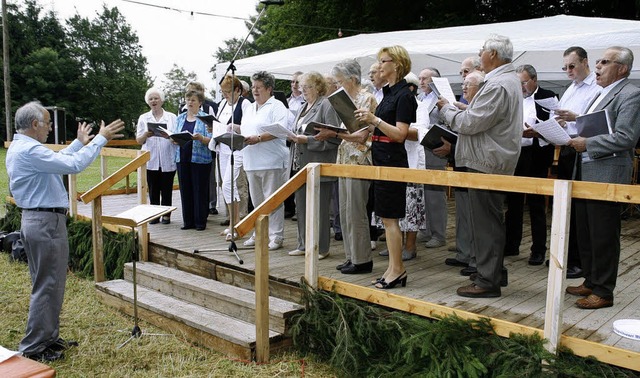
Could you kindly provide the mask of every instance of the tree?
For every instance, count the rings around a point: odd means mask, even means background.
[[[134,124],[140,114],[147,110],[143,99],[146,90],[150,85],[150,79],[146,69],[147,61],[142,54],[138,38],[116,7],[109,9],[104,4],[102,12],[93,20],[75,15],[67,21],[68,28],[66,42],[72,59],[81,67],[82,73],[69,85],[73,95],[71,109],[76,116],[88,119],[109,121],[119,118],[127,124]],[[127,129],[130,137],[136,130]]]
[[[186,73],[184,69],[175,64],[174,63],[172,69],[167,73],[165,73],[166,81],[162,81],[161,89],[164,91],[165,95],[164,109],[177,115],[179,104],[183,101],[184,93],[184,89],[187,83],[197,80],[197,75],[193,72]]]

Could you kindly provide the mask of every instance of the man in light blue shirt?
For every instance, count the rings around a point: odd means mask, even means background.
[[[36,360],[53,361],[64,357],[62,351],[72,343],[59,338],[59,318],[63,301],[69,252],[66,224],[66,214],[69,202],[61,174],[78,174],[94,161],[103,146],[111,139],[123,136],[119,133],[125,126],[120,119],[106,126],[102,122],[98,136],[90,135],[91,127],[85,123],[79,125],[76,139],[66,148],[57,153],[43,145],[51,129],[50,114],[39,102],[31,102],[17,109],[15,117],[16,134],[8,150],[6,160],[10,189],[18,207],[22,208],[21,236],[27,256],[32,283],[30,306],[25,336],[20,343],[19,349],[25,356]]]

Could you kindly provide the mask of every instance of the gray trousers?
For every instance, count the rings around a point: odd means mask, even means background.
[[[506,195],[502,192],[474,189],[468,189],[472,239],[472,252],[476,258],[478,275],[474,283],[484,289],[499,290],[503,261],[503,257],[506,234],[503,208]]]
[[[319,254],[325,254],[329,251],[330,245],[330,206],[334,181],[320,182],[320,197],[319,242]],[[297,214],[298,238],[298,245],[297,249],[301,250],[305,250],[306,219],[306,184],[295,192],[295,198]]]
[[[28,259],[28,263],[32,284],[29,312],[25,336],[20,342],[19,351],[25,354],[40,353],[59,338],[59,321],[64,295],[69,254],[69,247],[65,215],[51,212],[40,212],[24,210],[22,214],[21,236]]]
[[[472,254],[472,240],[469,203],[469,194],[467,190],[457,190],[456,188],[455,193],[456,228],[456,260],[467,263],[472,267],[476,267],[475,255]]]
[[[447,209],[447,203],[445,187],[441,186],[425,185],[425,204],[427,224],[427,234],[439,241],[446,241]],[[425,161],[426,169],[437,170],[444,170],[448,160],[436,156],[429,150],[425,148]]]
[[[363,264],[371,261],[371,249],[369,233],[369,223],[367,211],[367,205],[371,181],[367,180],[347,178],[339,178],[339,198],[340,218],[344,220],[342,224],[343,241],[346,259],[351,261],[355,264]]]

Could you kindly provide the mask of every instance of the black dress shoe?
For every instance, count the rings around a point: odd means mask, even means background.
[[[336,232],[334,236],[335,240],[338,241],[342,241],[343,239],[342,233],[340,232]]]
[[[230,220],[228,219],[226,220],[225,220],[221,222],[220,223],[221,226],[229,226],[230,224]]]
[[[468,267],[468,263],[465,263],[458,260],[454,258],[448,258],[445,260],[445,264],[449,266],[466,267]]]
[[[185,225],[181,227],[181,230],[186,230],[193,229],[196,227],[189,225]]]
[[[158,224],[160,222],[160,218],[156,218],[152,219],[149,223],[150,224]]]
[[[213,208],[209,209],[209,214],[214,215],[215,215],[219,214],[218,210],[216,208]]]
[[[373,263],[371,260],[370,262],[359,264],[355,264],[351,263],[350,265],[343,267],[340,271],[344,274],[352,274],[371,273],[372,271]]]
[[[567,266],[566,278],[569,279],[574,279],[579,278],[583,276],[583,271],[580,267],[574,266],[569,266],[568,268]]]
[[[161,223],[167,225],[165,224],[169,224],[171,223],[170,218],[166,217],[162,217]]]
[[[55,342],[48,346],[48,349],[50,349],[54,351],[63,351],[70,348],[70,347],[74,347],[79,345],[77,341],[69,340],[65,340],[61,338],[58,338]]]
[[[519,250],[511,251],[509,251],[505,250],[504,252],[504,256],[518,256],[519,254]]]
[[[545,256],[544,254],[532,253],[529,258],[528,260],[528,264],[534,266],[542,265],[543,264],[545,260]]]
[[[62,351],[57,351],[50,348],[46,348],[41,352],[30,354],[25,354],[24,357],[37,361],[46,362],[51,362],[59,360],[64,358],[64,355]]]
[[[477,269],[478,268],[469,266],[464,268],[460,271],[460,275],[465,276],[469,276],[475,273],[477,273]]]
[[[351,261],[352,260],[346,260],[345,262],[336,266],[336,270],[341,270],[341,269],[346,267],[352,264]]]
[[[195,227],[196,231],[201,231],[205,230],[206,227],[199,226],[201,227]]]

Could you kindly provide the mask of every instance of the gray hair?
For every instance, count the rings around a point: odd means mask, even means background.
[[[483,83],[484,82],[485,74],[481,71],[474,71],[470,73],[469,73],[465,79],[465,81],[470,79],[474,79],[478,85]]]
[[[152,94],[158,94],[160,98],[161,102],[163,102],[164,104],[165,99],[165,95],[163,91],[160,89],[156,87],[150,87],[146,92],[144,97],[147,104],[149,104],[149,100]]]
[[[431,77],[441,77],[441,75],[438,69],[434,67],[427,67],[426,69],[431,71],[432,73]]]
[[[537,79],[537,72],[535,68],[531,65],[527,64],[523,64],[525,65],[521,65],[516,68],[516,73],[518,73],[527,72],[527,73],[531,79]]]
[[[268,90],[269,88],[271,93],[272,92],[274,87],[275,87],[275,77],[271,74],[265,71],[259,71],[252,75],[251,79],[252,83],[256,81],[261,81]]]
[[[474,68],[474,69],[479,70],[480,70],[481,66],[481,64],[480,60],[478,56],[472,56],[467,58],[464,60],[469,60]]]
[[[499,59],[505,62],[511,62],[513,57],[513,47],[512,43],[508,37],[496,34],[490,34],[486,40],[484,44],[484,50],[494,50],[497,52]]]
[[[356,84],[361,85],[361,67],[359,63],[354,59],[348,59],[342,61],[338,63],[332,68],[331,73],[333,76],[340,75],[344,77],[349,79],[353,78]]]
[[[627,78],[630,74],[632,69],[634,58],[633,52],[629,48],[618,46],[612,46],[607,49],[613,50],[617,52],[617,57],[616,61],[621,64],[627,67],[627,72],[625,76]]]
[[[33,121],[44,122],[44,113],[48,111],[42,106],[40,102],[36,101],[32,101],[22,106],[16,111],[15,118],[15,127],[17,132],[29,129],[32,125]]]

